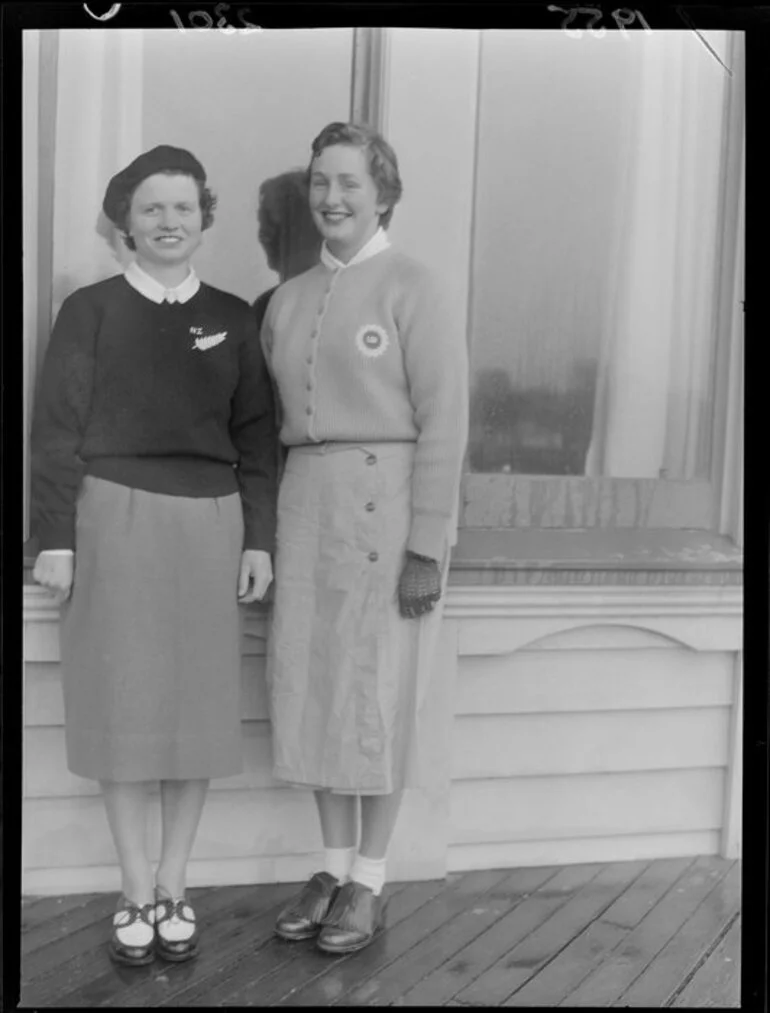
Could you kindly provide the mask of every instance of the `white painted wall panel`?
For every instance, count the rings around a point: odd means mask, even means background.
[[[26,727],[47,726],[62,726],[64,722],[64,711],[60,672],[58,659],[42,662],[28,662],[25,666],[25,723]],[[265,679],[265,660],[263,656],[244,655],[242,663],[242,717],[244,721],[269,719]]]
[[[25,796],[31,798],[58,798],[66,796],[97,795],[101,792],[97,781],[78,777],[67,770],[66,761],[64,727],[28,727],[24,737],[24,750],[26,783]],[[211,791],[244,790],[280,787],[270,774],[272,763],[270,728],[268,721],[248,721],[242,722],[244,771],[238,776],[211,780]]]
[[[599,635],[608,647],[637,646],[627,643],[624,633],[638,642],[640,633],[644,633],[646,642],[643,646],[666,646],[673,647],[686,646],[701,652],[731,650],[739,651],[742,647],[741,629],[732,615],[715,614],[705,623],[703,614],[678,613],[671,607],[657,611],[635,604],[624,608],[624,614],[613,615],[611,608],[602,616],[603,605],[598,604],[592,622],[588,615],[572,616],[566,603],[561,613],[510,616],[503,618],[473,618],[462,623],[460,645],[461,656],[505,654],[515,650],[544,648],[546,640],[582,629],[580,636],[589,636],[586,627],[593,627],[587,646],[595,646]],[[724,588],[724,597],[728,601],[732,588]],[[658,590],[654,588],[643,588],[647,592]],[[660,601],[652,607],[660,609]]]
[[[58,662],[60,655],[59,628],[58,621],[47,621],[41,622],[25,621],[23,633],[23,648],[25,662]]]
[[[637,834],[606,837],[592,837],[450,845],[447,862],[448,872],[475,870],[604,862],[633,861],[699,855],[711,855],[719,853],[719,834],[715,831],[693,831],[689,832],[654,834]]]
[[[508,778],[483,780],[454,781],[451,794],[451,843],[464,844],[561,838],[604,837],[618,835],[715,830],[721,827],[725,777],[724,768],[712,769]]]
[[[730,723],[729,707],[695,709],[631,711],[464,717],[455,720],[452,748],[452,775],[455,779],[525,777],[536,775],[658,770],[723,766],[727,763]]]
[[[268,789],[212,791],[207,800],[192,856],[190,884],[234,882],[271,882],[276,876],[285,881],[297,880],[317,869],[322,858],[322,841],[311,791],[287,787]],[[23,801],[23,891],[30,891],[34,882],[51,884],[54,892],[64,891],[75,870],[101,866],[117,870],[113,846],[100,795],[40,799],[28,798]],[[440,792],[407,792],[389,856],[389,871],[395,879],[430,879],[442,874],[446,843],[445,798]],[[157,795],[150,806],[148,822],[148,851],[152,861],[158,861],[160,834],[160,811]],[[195,873],[220,867],[214,878],[195,878]],[[85,890],[109,889],[95,884],[80,886]],[[82,885],[89,882],[88,876],[77,879]],[[249,867],[256,878],[250,879]]]
[[[288,788],[211,793],[205,805],[193,857],[205,859],[226,859],[255,855],[277,855],[313,851],[321,846],[311,793]],[[115,857],[101,796],[85,796],[54,799],[27,799],[24,803],[24,865],[29,869],[114,863]],[[159,845],[159,807],[157,801],[150,809],[148,840],[151,857],[157,861]]]
[[[459,661],[456,714],[557,712],[659,708],[728,706],[732,698],[732,655],[726,652],[696,652],[683,648],[655,650],[527,650],[499,655],[464,656]]]

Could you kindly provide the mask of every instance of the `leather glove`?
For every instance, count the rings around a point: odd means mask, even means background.
[[[406,618],[414,618],[430,611],[441,596],[441,586],[442,580],[440,568],[436,560],[407,551],[405,563],[399,580],[398,591],[400,614]]]

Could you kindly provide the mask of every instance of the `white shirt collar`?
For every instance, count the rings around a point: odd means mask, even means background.
[[[168,289],[142,269],[136,262],[132,261],[126,269],[125,274],[126,281],[143,295],[155,303],[160,304],[165,301],[172,303],[176,302],[185,303],[197,293],[200,287],[200,281],[193,268],[181,284],[173,288]]]
[[[388,248],[390,244],[387,234],[383,228],[379,227],[373,236],[349,262],[345,263],[337,259],[329,250],[325,241],[321,247],[320,259],[325,266],[333,270],[349,267],[364,261]]]

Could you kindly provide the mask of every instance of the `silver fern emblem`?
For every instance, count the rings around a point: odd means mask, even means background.
[[[193,347],[198,350],[205,351],[223,342],[227,336],[227,332],[222,332],[216,334],[203,336],[196,338]]]

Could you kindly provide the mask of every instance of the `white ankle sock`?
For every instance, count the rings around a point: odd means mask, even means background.
[[[373,859],[359,854],[355,858],[350,874],[350,879],[370,888],[376,896],[382,892],[385,881],[386,858],[380,859]]]
[[[347,848],[326,848],[324,851],[324,870],[334,876],[342,883],[347,882],[356,851],[355,846]]]

